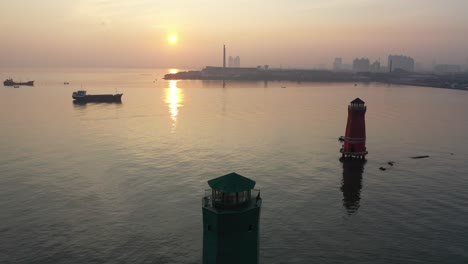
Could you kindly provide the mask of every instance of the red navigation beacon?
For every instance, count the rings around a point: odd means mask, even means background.
[[[365,146],[366,142],[365,117],[366,107],[364,102],[359,98],[354,99],[348,107],[348,116],[345,134],[345,136],[340,138],[343,143],[342,148],[339,150],[342,154],[342,158],[350,158],[365,159],[365,155],[368,153]]]

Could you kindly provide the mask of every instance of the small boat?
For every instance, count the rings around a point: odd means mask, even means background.
[[[16,82],[12,80],[14,79],[10,78],[8,79],[6,79],[3,84],[5,85],[3,86],[17,86],[21,85],[34,86],[34,81],[22,82]]]
[[[423,155],[419,156],[413,156],[410,158],[414,159],[418,159],[427,158],[430,156],[428,155]]]
[[[75,92],[73,92],[72,97],[76,102],[121,102],[121,98],[123,94],[124,93],[118,94],[106,94],[90,95],[84,90],[79,90]]]
[[[65,82],[62,84],[66,85],[69,85],[69,82]]]
[[[14,85],[14,88],[19,88],[19,85]]]

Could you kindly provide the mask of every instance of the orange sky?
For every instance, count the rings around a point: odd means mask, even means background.
[[[334,57],[343,57],[345,63],[350,63],[354,57],[367,57],[373,60],[380,59],[385,66],[388,54],[406,54],[429,66],[432,62],[466,64],[468,56],[468,25],[468,0],[414,0],[410,1],[342,0],[249,1],[245,0],[229,1],[201,0],[197,1],[119,0],[46,0],[39,1],[17,0],[1,2],[0,31],[2,35],[0,42],[0,66],[71,66],[160,67],[198,68],[208,65],[221,65],[222,45],[227,44],[227,55],[241,56],[241,66],[252,66],[268,64],[274,67],[297,67],[312,68],[322,64],[330,65]],[[168,44],[168,35],[172,33],[177,34],[178,40],[175,45]]]

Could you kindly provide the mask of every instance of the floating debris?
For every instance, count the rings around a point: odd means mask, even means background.
[[[382,171],[385,171],[387,169],[383,167],[378,168]]]
[[[387,162],[388,165],[393,166],[395,162],[394,161],[391,161]]]
[[[413,159],[418,159],[427,158],[430,156],[428,155],[424,155],[420,156],[416,156],[410,157]]]

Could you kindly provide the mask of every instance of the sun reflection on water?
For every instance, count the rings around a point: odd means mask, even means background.
[[[166,88],[165,93],[165,103],[167,103],[169,108],[170,115],[172,120],[172,131],[174,131],[176,127],[177,119],[177,117],[179,113],[179,108],[183,106],[182,104],[183,100],[183,94],[181,89],[177,87],[177,80],[170,80],[169,83],[169,88]]]

